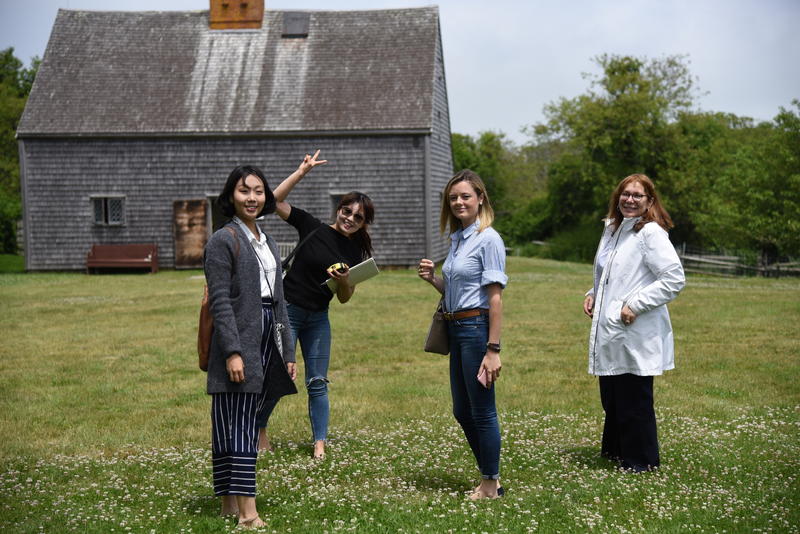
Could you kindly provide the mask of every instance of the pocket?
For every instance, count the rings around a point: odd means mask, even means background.
[[[603,316],[608,324],[611,325],[622,326],[622,317],[619,316],[622,312],[622,301],[614,299],[609,304],[606,308]]]
[[[610,302],[608,306],[604,309],[602,316],[603,321],[602,322],[609,335],[612,336],[620,334],[626,329],[626,325],[622,322],[620,314],[623,304],[622,300],[615,299]]]

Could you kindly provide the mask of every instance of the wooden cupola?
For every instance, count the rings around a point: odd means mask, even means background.
[[[264,0],[210,0],[209,25],[209,29],[215,30],[236,29],[261,29],[264,13]]]

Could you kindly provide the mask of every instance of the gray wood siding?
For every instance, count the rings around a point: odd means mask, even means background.
[[[430,189],[432,197],[430,204],[434,207],[429,215],[431,227],[433,233],[431,254],[434,261],[440,261],[446,257],[449,246],[449,239],[439,233],[441,194],[454,172],[453,167],[449,110],[442,43],[439,31],[435,54],[433,109],[432,122],[433,126],[430,144],[430,158],[431,180]]]
[[[424,254],[425,214],[417,192],[424,190],[424,144],[410,135],[364,136],[284,138],[209,138],[25,139],[23,153],[26,249],[26,264],[29,270],[77,270],[85,268],[85,256],[93,243],[111,244],[153,242],[158,243],[160,266],[168,268],[175,266],[172,221],[172,201],[198,199],[217,195],[231,170],[238,164],[252,164],[263,168],[272,188],[294,170],[304,154],[319,147],[330,164],[313,170],[289,197],[290,202],[327,221],[331,214],[330,192],[362,191],[373,199],[377,216],[371,230],[376,260],[380,265],[413,266]],[[95,226],[90,196],[121,195],[125,197],[125,225],[118,227]],[[262,226],[280,242],[296,240],[296,231],[272,214]],[[449,127],[446,146],[449,160]],[[438,238],[438,221],[434,228]]]

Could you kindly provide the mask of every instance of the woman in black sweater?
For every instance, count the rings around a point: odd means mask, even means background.
[[[337,281],[336,298],[342,303],[348,302],[356,289],[349,282],[349,268],[372,256],[372,248],[368,228],[374,217],[373,203],[367,195],[355,191],[348,193],[341,198],[336,209],[333,224],[324,223],[302,209],[291,206],[285,199],[291,191],[314,166],[326,163],[325,159],[318,162],[319,149],[313,156],[306,155],[298,170],[287,178],[275,189],[276,213],[297,229],[300,242],[313,233],[298,250],[291,268],[284,279],[288,312],[294,341],[300,341],[305,367],[305,382],[308,393],[308,407],[314,443],[314,458],[324,458],[329,416],[328,383],[327,375],[330,358],[331,334],[328,312],[329,303],[335,294],[324,283],[330,276]],[[277,400],[268,403],[258,419],[260,430],[260,448],[269,448],[265,427]],[[339,270],[331,268],[336,264],[344,264]]]

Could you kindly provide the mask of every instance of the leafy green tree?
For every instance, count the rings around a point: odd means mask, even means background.
[[[487,131],[480,133],[477,139],[467,135],[455,133],[451,137],[454,167],[456,171],[469,168],[474,171],[483,179],[493,203],[500,203],[504,194],[502,174],[508,157],[507,142],[503,133]]]
[[[699,233],[715,246],[748,249],[758,251],[764,263],[769,263],[781,256],[800,256],[800,101],[794,100],[795,110],[781,108],[779,113],[772,122],[730,130],[733,140],[724,143],[728,151],[724,163],[715,169],[717,177],[712,188],[705,192],[709,202],[695,214]]]
[[[722,246],[714,236],[719,230],[701,221],[698,215],[709,212],[719,196],[719,182],[733,164],[732,157],[752,135],[752,120],[725,113],[687,113],[681,114],[671,127],[673,133],[672,142],[664,151],[665,165],[660,171],[658,186],[661,197],[672,217],[675,227],[670,234],[675,242],[688,242],[700,246]]]
[[[584,76],[591,82],[586,93],[571,99],[564,98],[545,106],[546,122],[527,128],[533,142],[518,148],[505,140],[502,133],[484,132],[476,139],[455,133],[452,140],[456,168],[470,167],[484,177],[500,216],[494,225],[514,245],[547,238],[553,257],[591,259],[592,247],[586,244],[595,240],[612,188],[625,176],[642,171],[653,179],[676,226],[671,233],[673,241],[698,245],[759,251],[764,259],[800,253],[800,102],[793,102],[795,109],[782,109],[773,121],[757,124],[751,119],[730,114],[694,111],[693,106],[699,93],[686,56],[651,59],[603,54],[595,59],[602,73]]]
[[[17,253],[16,234],[16,221],[21,217],[18,147],[15,134],[20,119],[40,61],[35,57],[30,68],[24,68],[22,62],[13,55],[13,47],[0,51],[0,253]]]
[[[751,119],[730,114],[693,111],[692,106],[697,92],[685,58],[679,55],[656,60],[604,55],[596,59],[603,73],[593,77],[587,94],[554,102],[545,108],[547,122],[533,127],[534,145],[560,144],[561,151],[548,166],[547,199],[546,205],[547,219],[539,220],[532,226],[534,238],[549,237],[563,245],[571,242],[581,251],[590,226],[595,226],[605,213],[610,192],[622,177],[641,171],[653,179],[676,227],[670,234],[675,242],[759,252],[766,262],[782,255],[800,255],[800,103],[795,100],[793,110],[782,109],[773,121],[755,125]]]
[[[695,82],[682,55],[661,59],[647,60],[628,56],[602,55],[594,60],[603,69],[600,76],[585,75],[591,82],[587,93],[571,99],[563,98],[545,107],[546,122],[532,128],[536,144],[560,142],[564,151],[549,168],[548,196],[552,232],[582,223],[593,224],[605,213],[610,192],[620,179],[635,172],[643,172],[658,182],[661,174],[667,169],[667,158],[675,141],[675,132],[670,123],[690,109],[696,92]]]
[[[470,168],[479,174],[486,184],[497,215],[495,226],[508,242],[528,242],[537,228],[548,221],[542,200],[547,182],[547,166],[555,153],[561,149],[558,143],[549,144],[517,146],[499,132],[481,132],[477,138],[457,133],[451,135],[455,170]]]

